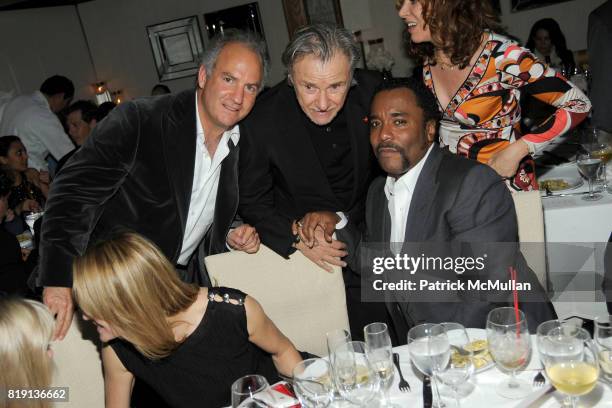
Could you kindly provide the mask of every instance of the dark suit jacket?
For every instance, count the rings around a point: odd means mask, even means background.
[[[515,262],[519,281],[532,283],[532,292],[528,294],[530,302],[522,302],[520,307],[526,314],[530,328],[534,330],[540,322],[555,318],[554,311],[535,275],[528,267],[517,249],[518,230],[514,205],[507,187],[492,169],[475,161],[445,153],[435,144],[420,174],[413,194],[406,226],[403,252],[418,256],[422,252],[413,253],[414,247],[408,247],[409,243],[439,243],[446,250],[451,248],[441,243],[480,243],[476,245],[500,242],[510,243],[500,249],[490,247],[496,253],[487,260],[486,275],[465,272],[462,276],[451,272],[444,279],[475,279],[509,281],[508,262]],[[506,294],[496,294],[494,301],[485,299],[488,295],[472,290],[458,293],[454,303],[422,302],[410,302],[410,295],[393,295],[388,299],[387,306],[400,339],[404,339],[408,329],[414,325],[426,322],[432,323],[449,321],[461,323],[467,327],[485,327],[487,314],[493,308],[500,305],[506,306],[507,302],[499,302],[500,298],[511,300]],[[388,243],[391,231],[391,221],[384,189],[386,177],[379,177],[370,186],[366,203],[366,221],[367,231],[360,242],[354,238],[358,236],[351,226],[338,232],[340,239],[348,242],[354,256],[348,259],[349,263],[355,265],[359,260],[353,257],[359,253],[357,246],[364,241],[372,243]],[[519,301],[528,299],[521,295]]]
[[[364,119],[369,114],[370,104],[375,90],[382,80],[379,74],[369,71],[356,70],[354,78],[358,84],[350,88],[344,107],[351,139],[351,151],[353,159],[353,189],[349,208],[340,208],[305,128],[301,125],[303,113],[297,101],[293,88],[284,80],[261,96],[252,112],[241,124],[240,187],[240,203],[239,212],[244,221],[256,227],[262,242],[280,255],[287,257],[292,251],[291,223],[308,212],[320,210],[347,212],[350,219],[358,221],[363,219],[364,200],[375,163],[369,142],[369,129]]]
[[[98,124],[86,142],[67,163],[52,184],[45,210],[40,247],[40,284],[47,286],[72,286],[71,264],[74,257],[83,253],[89,244],[117,230],[135,231],[153,241],[172,262],[176,262],[180,254],[191,196],[195,158],[196,128],[195,93],[192,89],[178,94],[142,99],[120,105]],[[202,283],[202,276],[195,276],[199,271],[195,270],[200,264],[194,264],[197,257],[202,262],[201,256],[225,251],[225,238],[237,209],[238,191],[237,180],[238,148],[230,140],[230,152],[222,164],[213,223],[190,265],[189,275],[184,280]]]
[[[610,68],[612,64],[612,0],[609,0],[596,9],[589,15],[588,26],[588,42],[589,64],[592,76],[592,84],[589,96],[593,105],[593,109],[592,120],[594,125],[612,132],[612,91],[612,78],[610,75]]]

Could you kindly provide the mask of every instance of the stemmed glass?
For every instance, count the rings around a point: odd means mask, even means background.
[[[231,387],[231,400],[233,408],[242,407],[258,407],[261,405],[252,400],[250,404],[246,405],[245,401],[252,397],[256,394],[265,390],[269,385],[265,377],[258,375],[246,375],[236,380]]]
[[[333,389],[331,371],[331,366],[327,360],[319,358],[312,358],[301,361],[293,370],[293,376],[296,395],[304,408],[325,408],[329,406],[333,399]]]
[[[334,358],[335,354],[334,353],[336,349],[340,346],[345,344],[351,341],[351,335],[349,331],[345,329],[337,329],[326,333],[327,348],[329,360],[333,371],[335,365]],[[338,402],[345,401],[340,394],[336,386],[333,396],[333,402]]]
[[[589,194],[582,196],[582,199],[588,201],[596,201],[602,198],[601,194],[593,192],[593,180],[596,178],[602,163],[601,159],[593,157],[590,153],[579,153],[577,156],[577,163],[578,169],[580,173],[583,177],[587,178],[589,185]]]
[[[333,373],[334,381],[342,397],[351,403],[364,407],[368,406],[377,394],[379,389],[379,382],[378,377],[370,363],[367,357],[368,347],[364,342],[352,341],[339,346],[333,353],[334,366]]]
[[[602,175],[601,180],[603,185],[603,189],[607,191],[609,187],[607,181],[606,164],[612,157],[612,144],[610,140],[606,139],[603,131],[596,128],[589,128],[585,131],[587,132],[586,143],[582,144],[583,149],[589,153],[591,157],[602,160],[601,170],[600,171]]]
[[[548,378],[557,390],[570,397],[571,408],[576,408],[579,396],[587,394],[593,390],[597,383],[599,375],[599,367],[597,353],[593,343],[590,339],[586,341],[582,339],[582,334],[578,336],[568,333],[562,327],[551,330],[544,341],[545,345],[544,364]],[[581,333],[585,329],[578,329],[575,333]]]
[[[436,380],[436,374],[448,365],[451,353],[449,341],[443,326],[439,324],[434,324],[426,323],[415,326],[408,331],[408,347],[412,362],[421,373],[431,378],[435,392],[438,407],[443,407],[444,405],[441,399]]]
[[[612,383],[612,315],[609,316],[597,317],[595,321],[595,328],[594,337],[599,349],[599,362],[604,378],[607,382]]]
[[[583,340],[587,340],[591,337],[587,333],[585,338],[583,334],[585,332],[580,332],[581,328],[579,325],[573,322],[561,320],[550,320],[540,324],[537,329],[536,338],[538,353],[540,359],[543,365],[544,363],[544,356],[547,352],[546,345],[547,335],[554,329],[561,329],[564,334],[576,336],[582,336]]]
[[[458,388],[461,384],[467,382],[474,371],[473,357],[473,353],[468,346],[470,343],[469,337],[464,327],[458,323],[442,323],[446,333],[451,350],[451,356],[446,367],[442,367],[437,373],[437,377],[446,385],[450,387],[453,391],[457,408],[460,408],[460,398]]]
[[[373,367],[379,378],[380,384],[380,389],[382,392],[382,398],[380,402],[380,407],[394,407],[398,408],[400,406],[391,403],[389,396],[389,389],[393,383],[394,375],[393,356],[392,345],[387,326],[385,323],[381,323],[375,322],[364,327],[364,332],[365,342],[368,347],[367,357]]]
[[[510,373],[510,378],[500,383],[496,390],[501,396],[512,399],[519,399],[528,395],[531,391],[531,385],[526,382],[516,378],[516,372],[528,364],[531,354],[531,342],[526,319],[523,312],[512,307],[499,307],[488,313],[486,327],[489,350],[498,368],[503,371]]]

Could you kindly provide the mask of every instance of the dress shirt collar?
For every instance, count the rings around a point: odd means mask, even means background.
[[[391,176],[387,176],[386,183],[384,189],[387,200],[390,200],[397,188],[413,192],[423,167],[433,147],[433,143],[427,151],[423,158],[418,163],[399,178],[397,179]]]

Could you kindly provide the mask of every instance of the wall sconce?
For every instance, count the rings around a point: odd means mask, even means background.
[[[112,97],[112,101],[117,105],[123,102],[124,99],[122,94],[122,90],[118,90],[111,93]]]
[[[97,104],[99,105],[105,102],[109,102],[112,101],[111,95],[106,86],[106,82],[99,82],[93,85]]]

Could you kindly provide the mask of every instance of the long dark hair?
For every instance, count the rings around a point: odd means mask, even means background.
[[[10,146],[15,142],[21,142],[21,140],[16,136],[10,135],[8,136],[4,136],[0,137],[0,156],[5,157],[7,157]]]
[[[526,46],[526,47],[535,53],[535,43],[534,38],[537,31],[543,29],[547,31],[558,55],[562,58],[568,51],[565,38],[558,23],[553,18],[545,18],[540,20],[539,20],[532,26]]]

